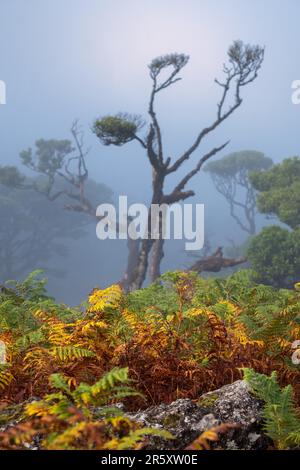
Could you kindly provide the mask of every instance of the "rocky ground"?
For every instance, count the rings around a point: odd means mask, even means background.
[[[220,437],[220,441],[212,446],[228,450],[264,450],[273,445],[262,431],[262,402],[252,395],[248,384],[242,379],[212,392],[204,394],[197,400],[179,399],[169,404],[162,404],[150,407],[141,411],[127,414],[133,419],[148,427],[155,427],[167,430],[174,436],[174,440],[165,440],[160,437],[150,437],[146,449],[160,450],[175,449],[184,449],[188,446],[203,432],[222,423],[233,423],[239,425]],[[0,430],[3,431],[8,427],[19,422],[18,416],[23,405],[12,408],[14,413],[10,416],[2,412],[0,422]],[[40,447],[37,440],[28,446],[29,449],[36,450]],[[3,422],[7,423],[1,426]]]
[[[203,432],[222,423],[235,423],[239,425],[236,429],[232,429],[221,437],[218,447],[229,450],[263,450],[268,448],[271,444],[270,440],[265,436],[262,430],[262,403],[250,393],[249,385],[244,381],[240,380],[202,396],[198,400],[180,399],[168,405],[164,404],[152,407],[137,413],[129,415],[146,426],[163,428],[171,432],[175,439],[171,441],[166,441],[160,438],[151,438],[147,448],[159,450],[168,449],[183,449],[190,444]]]

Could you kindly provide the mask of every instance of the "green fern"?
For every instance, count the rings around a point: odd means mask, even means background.
[[[74,346],[57,346],[50,349],[50,353],[56,358],[64,362],[71,361],[75,359],[79,359],[87,357],[91,357],[95,355],[94,352],[91,351],[87,349],[81,348]]]
[[[76,402],[101,406],[106,405],[113,401],[115,402],[124,398],[132,396],[142,396],[127,384],[131,383],[128,377],[128,368],[115,368],[108,372],[93,385],[89,385],[82,382],[73,393]]]
[[[143,396],[128,385],[130,381],[128,377],[128,368],[115,368],[108,372],[93,385],[82,383],[72,391],[65,376],[57,373],[50,376],[50,385],[59,392],[46,395],[44,399],[34,404],[28,404],[27,409],[29,415],[40,414],[40,411],[44,411],[48,410],[49,414],[55,415],[64,416],[70,406],[76,406],[82,410],[85,415],[90,414],[89,407],[96,406],[102,406],[107,407],[109,404],[130,396]],[[110,407],[110,412],[115,413],[114,407]]]
[[[56,389],[66,393],[67,395],[71,395],[71,391],[66,379],[65,378],[64,376],[58,373],[54,374],[52,374],[49,381],[51,386]]]
[[[267,434],[274,442],[279,449],[285,449],[294,447],[300,445],[300,416],[299,411],[295,406],[293,398],[293,388],[289,385],[282,389],[278,386],[276,371],[269,376],[257,373],[252,369],[243,369],[245,379],[249,384],[256,395],[265,402],[263,413],[265,423],[264,427]]]
[[[48,432],[48,420],[43,433],[38,426],[38,431],[43,437],[41,445],[47,449],[59,449],[72,450],[78,448],[79,441],[84,438],[85,434],[91,431],[93,438],[101,437],[101,432],[107,442],[101,443],[102,449],[135,449],[141,447],[146,436],[154,435],[169,439],[173,438],[169,432],[154,428],[140,428],[138,423],[133,421],[119,408],[109,404],[117,399],[139,394],[129,386],[128,368],[114,368],[106,374],[92,386],[82,383],[72,392],[66,377],[60,374],[53,374],[50,379],[50,384],[57,392],[47,395],[41,400],[27,404],[25,411],[25,416],[30,417],[40,418],[53,416],[61,425],[61,429],[54,432]],[[120,433],[118,426],[122,424],[126,427]],[[87,446],[93,447],[93,441],[88,441]],[[22,436],[21,432],[22,439],[26,442],[26,436]]]

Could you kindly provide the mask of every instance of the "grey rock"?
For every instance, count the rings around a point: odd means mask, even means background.
[[[198,400],[180,399],[170,404],[161,404],[136,413],[130,413],[130,417],[146,426],[168,430],[176,438],[170,442],[161,438],[151,437],[147,446],[148,449],[183,449],[190,444],[203,432],[222,423],[233,423],[238,424],[238,428],[232,429],[225,435],[221,436],[220,441],[217,445],[225,449],[236,449],[253,450],[266,449],[270,443],[269,439],[262,433],[262,402],[251,394],[249,386],[245,381],[240,380],[212,392],[204,394]]]
[[[212,446],[228,450],[264,450],[272,443],[264,434],[262,428],[262,402],[251,394],[249,386],[245,381],[240,380],[228,385],[224,386],[217,390],[201,395],[198,400],[179,399],[169,404],[161,404],[133,413],[126,413],[130,418],[140,422],[143,426],[167,430],[174,436],[174,440],[167,440],[160,437],[150,436],[145,449],[161,450],[172,449],[184,449],[205,431],[224,423],[238,424],[239,428],[231,429],[220,437],[220,441]],[[0,430],[4,432],[7,427],[16,425],[22,418],[24,403],[16,407],[7,408],[2,414],[2,422],[0,412]],[[28,448],[34,450],[40,447],[39,436],[34,441],[28,444]],[[123,403],[118,403],[118,408],[125,410]],[[103,413],[103,408],[99,407],[98,412],[100,417]]]
[[[257,423],[261,421],[261,417],[262,403],[251,394],[249,384],[241,379],[229,385],[224,386],[218,390],[206,394],[202,396],[202,400],[207,399],[212,395],[216,395],[217,397],[212,406],[212,410],[219,418],[223,422],[232,422],[247,426],[253,423]]]

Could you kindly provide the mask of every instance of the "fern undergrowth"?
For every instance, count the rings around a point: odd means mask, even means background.
[[[0,448],[19,448],[41,435],[43,448],[139,448],[149,431],[128,420],[115,405],[118,400],[124,402],[129,411],[182,398],[197,398],[203,393],[211,391],[242,377],[242,368],[254,391],[266,404],[264,414],[267,432],[278,448],[299,446],[299,420],[297,408],[300,402],[299,365],[292,360],[294,342],[300,339],[300,290],[277,290],[253,283],[250,272],[243,271],[225,279],[203,279],[192,273],[179,272],[167,273],[147,288],[125,294],[119,285],[94,289],[85,304],[78,308],[71,308],[48,297],[39,272],[34,273],[22,283],[11,282],[0,289],[0,340],[5,347],[5,363],[0,364],[0,415],[2,423],[10,422],[13,408],[28,403],[19,415],[19,425],[1,433]],[[33,397],[40,398],[31,403]]]

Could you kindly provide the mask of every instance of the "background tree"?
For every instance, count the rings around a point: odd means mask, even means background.
[[[294,229],[300,226],[300,157],[284,159],[282,163],[274,165],[271,169],[265,172],[255,172],[250,176],[250,180],[253,186],[259,193],[257,197],[257,204],[260,211],[270,217],[276,217],[283,223]]]
[[[216,116],[212,123],[200,131],[191,145],[180,155],[173,159],[165,154],[161,129],[155,109],[156,98],[160,93],[180,80],[179,73],[189,60],[188,55],[175,53],[156,58],[149,65],[150,76],[152,83],[148,111],[150,122],[145,137],[140,137],[139,132],[143,126],[143,122],[140,117],[126,114],[118,114],[114,116],[106,116],[95,121],[93,128],[94,132],[103,144],[120,146],[132,141],[138,141],[145,151],[152,168],[152,193],[151,204],[163,204],[170,205],[184,200],[195,195],[194,191],[185,189],[190,180],[199,172],[206,161],[225,148],[228,141],[212,149],[200,157],[193,169],[187,172],[184,176],[180,177],[169,193],[165,193],[165,182],[168,176],[178,171],[192,156],[199,148],[205,138],[217,129],[242,103],[241,90],[256,79],[264,57],[264,49],[258,46],[245,45],[240,41],[235,41],[228,51],[228,64],[223,67],[224,77],[223,81],[215,80],[221,89],[221,97],[217,107]],[[128,281],[130,289],[135,289],[141,287],[147,275],[149,256],[152,249],[152,258],[150,268],[150,274],[151,280],[155,280],[160,274],[160,264],[163,257],[163,230],[161,218],[151,223],[151,205],[148,212],[148,238],[142,240],[135,266]],[[158,231],[158,240],[151,239],[151,229]]]
[[[67,140],[58,140],[52,139],[48,140],[40,139],[35,142],[35,149],[30,148],[21,152],[20,157],[22,164],[41,178],[30,180],[15,167],[11,166],[0,167],[0,184],[20,190],[33,190],[42,195],[52,202],[59,199],[63,201],[63,205],[65,209],[91,215],[95,220],[96,216],[96,205],[105,202],[111,202],[112,192],[108,187],[100,183],[93,182],[89,177],[86,160],[89,150],[84,148],[83,133],[78,124],[78,121],[74,121],[71,130],[73,141]],[[96,187],[100,193],[95,198],[95,191]]]
[[[273,164],[272,160],[264,155],[263,153],[251,150],[243,151],[232,153],[217,161],[209,162],[205,167],[205,171],[209,172],[212,178],[214,185],[217,190],[226,200],[230,208],[230,214],[242,230],[246,232],[250,235],[254,235],[256,231],[256,199],[255,190],[252,185],[249,178],[250,172],[269,169]]]
[[[103,184],[94,182],[89,177],[86,161],[88,150],[84,150],[83,134],[76,120],[71,129],[72,140],[38,139],[35,144],[35,148],[30,148],[21,152],[20,156],[22,164],[38,176],[34,178],[28,178],[15,167],[10,166],[0,167],[0,183],[8,189],[10,197],[2,207],[6,215],[7,221],[11,220],[12,224],[2,225],[2,232],[5,242],[2,247],[3,255],[13,266],[21,262],[27,267],[35,266],[36,262],[41,262],[49,256],[57,238],[63,235],[75,237],[76,231],[76,223],[78,229],[96,220],[96,205],[106,202],[112,202],[112,190]],[[31,256],[28,252],[22,261],[19,253],[23,253],[20,244],[25,247],[25,241],[19,242],[25,229],[25,225],[28,226],[26,237],[28,238],[27,248],[32,240],[36,239],[36,243],[31,249]],[[14,267],[13,271],[16,278],[24,269]],[[8,227],[14,234],[13,241],[8,235]],[[24,191],[26,191],[26,198],[24,201]],[[44,255],[41,253],[44,245]],[[11,219],[9,214],[11,208]],[[66,209],[68,213],[62,209]]]
[[[33,172],[43,176],[42,179],[32,185],[22,183],[18,186],[24,189],[33,189],[45,196],[51,201],[54,201],[61,197],[64,198],[66,209],[85,213],[95,217],[95,212],[92,203],[86,195],[86,183],[88,179],[88,171],[86,163],[86,157],[89,151],[84,149],[83,137],[83,133],[78,125],[78,121],[74,121],[71,130],[73,141],[67,140],[57,140],[53,139],[47,140],[41,139],[36,141],[34,150],[30,148],[21,152],[20,156],[22,164]],[[3,183],[4,168],[0,173],[0,177]]]
[[[247,253],[251,266],[256,273],[257,281],[279,288],[293,288],[294,284],[300,280],[300,229],[290,231],[278,226],[270,226],[264,228],[260,233],[251,240]]]
[[[287,159],[264,172],[255,172],[250,175],[250,180],[254,188],[258,191],[257,202],[258,207],[261,212],[272,218],[276,218],[282,223],[287,224],[289,229],[277,226],[265,227],[250,243],[247,254],[249,261],[257,273],[259,281],[279,287],[293,287],[294,283],[299,281],[300,277],[300,164],[299,157]]]
[[[11,279],[19,279],[30,272],[38,268],[45,269],[48,274],[62,275],[63,271],[58,269],[54,270],[51,261],[53,257],[68,255],[68,244],[71,239],[75,240],[85,235],[86,219],[81,216],[70,213],[66,214],[57,203],[53,204],[41,197],[33,190],[28,191],[25,199],[23,191],[5,187],[0,184],[0,278],[1,282]]]

